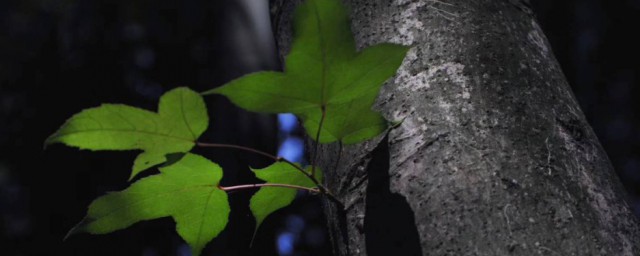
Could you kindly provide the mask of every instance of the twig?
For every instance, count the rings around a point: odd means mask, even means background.
[[[325,187],[313,176],[309,173],[305,171],[302,167],[284,158],[280,157],[255,149],[248,147],[238,145],[228,144],[211,143],[201,142],[196,142],[196,145],[201,147],[224,148],[229,148],[241,150],[264,156],[273,160],[277,162],[283,162],[293,167],[299,171],[313,182],[318,188],[320,193],[326,195],[332,199],[339,202],[339,200]]]
[[[316,188],[309,188],[307,187],[288,184],[266,183],[262,184],[248,184],[232,186],[227,187],[219,186],[218,186],[221,190],[226,191],[230,191],[237,190],[254,188],[261,187],[278,187],[295,189],[306,190],[315,193],[319,193],[319,190]]]

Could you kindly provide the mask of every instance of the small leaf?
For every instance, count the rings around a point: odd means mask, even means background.
[[[286,72],[260,72],[247,75],[232,81],[224,86],[206,92],[202,94],[222,94],[241,107],[251,111],[273,113],[294,113],[302,119],[308,135],[315,139],[324,107],[325,117],[321,130],[319,143],[328,143],[341,140],[344,144],[357,143],[380,134],[386,127],[386,122],[381,115],[371,110],[380,88],[383,83],[396,73],[409,47],[385,43],[373,46],[357,52],[350,29],[347,11],[340,0],[308,0],[297,8],[294,19],[294,37],[291,50],[286,59]]]
[[[87,109],[73,116],[55,133],[46,140],[45,144],[61,143],[82,149],[97,150],[144,150],[134,162],[131,179],[140,172],[166,161],[165,155],[170,153],[187,152],[194,146],[197,139],[206,129],[208,125],[208,117],[205,105],[201,96],[188,88],[180,87],[165,93],[160,100],[158,113],[119,104],[104,104],[99,107]]]
[[[297,191],[296,189],[279,187],[261,187],[252,197],[250,201],[250,208],[256,220],[256,231],[268,215],[279,209],[289,205],[295,198]],[[289,164],[281,162],[277,162],[263,169],[251,169],[258,178],[269,183],[285,184],[301,186],[311,188],[317,187],[312,181],[299,170]],[[315,176],[318,182],[322,182],[322,173],[317,167],[315,171]],[[306,171],[309,173],[311,168],[309,166]]]
[[[198,255],[207,243],[218,235],[226,227],[230,210],[226,192],[219,189],[218,184],[222,177],[222,170],[219,166],[200,156],[192,154],[187,154],[181,159],[172,165],[160,168],[160,174],[150,176],[139,180],[123,191],[110,193],[93,201],[89,207],[88,213],[84,220],[70,231],[70,234],[81,232],[87,232],[93,234],[103,234],[126,228],[137,222],[171,216],[175,220],[178,234],[191,246],[193,255]]]

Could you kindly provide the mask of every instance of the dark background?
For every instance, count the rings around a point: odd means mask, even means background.
[[[64,234],[82,218],[89,203],[106,192],[125,188],[135,152],[88,152],[57,145],[43,151],[42,142],[69,117],[80,110],[107,102],[127,104],[155,110],[158,97],[171,88],[185,86],[201,91],[220,85],[245,73],[263,69],[277,69],[278,65],[270,29],[266,0],[106,1],[102,0],[0,0],[0,255],[188,255],[188,248],[175,233],[173,221],[169,218],[141,223],[122,231],[100,236],[77,235],[63,242]],[[631,196],[634,209],[640,216],[640,91],[640,40],[635,37],[640,21],[640,0],[532,0],[532,6],[585,113]],[[248,246],[254,226],[247,204],[250,192],[244,191],[231,194],[232,216],[227,229],[206,248],[204,255],[327,255],[328,251],[321,210],[315,198],[302,196],[290,207],[276,213],[263,224],[251,250]],[[281,145],[280,154],[300,158],[300,130],[291,127],[291,118],[252,114],[238,110],[224,99],[210,96],[206,99],[212,120],[203,141],[245,145],[276,153]],[[195,150],[221,164],[225,170],[224,184],[256,182],[245,166],[263,167],[270,162],[234,150]]]

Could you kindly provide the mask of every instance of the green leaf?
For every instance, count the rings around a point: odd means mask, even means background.
[[[206,129],[208,125],[208,117],[205,104],[201,96],[197,93],[187,88],[181,87],[172,90],[164,94],[160,99],[158,113],[119,104],[104,104],[98,107],[87,109],[73,116],[56,132],[46,140],[45,145],[56,143],[62,143],[82,149],[97,150],[133,150],[137,149],[145,151],[135,159],[131,176],[132,179],[140,172],[166,161],[165,155],[170,153],[187,152],[194,146],[197,139]]]
[[[226,227],[230,210],[226,192],[219,189],[218,184],[222,177],[222,170],[219,166],[200,156],[192,154],[187,154],[181,159],[172,165],[160,168],[160,174],[147,177],[139,180],[123,191],[110,193],[93,201],[89,207],[87,215],[84,220],[71,230],[70,234],[81,232],[87,232],[93,234],[103,234],[126,228],[139,221],[171,216],[175,221],[178,234],[191,246],[193,255],[198,255],[207,243],[218,235]]]
[[[261,187],[252,197],[250,201],[250,208],[256,220],[256,231],[268,215],[279,209],[289,205],[295,198],[297,191],[296,189],[279,187]],[[282,162],[278,162],[262,169],[251,169],[258,178],[269,183],[285,184],[301,186],[311,188],[317,187],[312,181],[299,170],[289,164]],[[317,167],[315,170],[315,178],[322,183],[322,173]],[[310,174],[310,166],[306,171]]]
[[[386,121],[377,113],[371,110],[380,88],[385,81],[395,74],[408,50],[406,46],[387,44],[381,44],[364,49],[358,53],[350,30],[348,14],[340,0],[308,0],[297,8],[294,19],[294,37],[291,50],[286,59],[286,72],[260,72],[247,75],[232,81],[224,86],[206,92],[202,94],[222,94],[241,107],[251,111],[273,113],[289,112],[298,115],[302,119],[308,134],[314,139],[322,116],[322,109],[325,108],[325,119],[321,128],[319,143],[328,143],[341,140],[344,144],[356,143],[378,135],[386,128]]]

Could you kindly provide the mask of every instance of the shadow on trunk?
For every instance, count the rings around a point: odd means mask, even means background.
[[[364,220],[364,226],[367,254],[372,256],[379,255],[422,255],[421,247],[418,234],[414,220],[414,213],[403,196],[391,192],[389,188],[389,155],[387,139],[386,137],[372,153],[373,158],[370,163],[367,171],[368,179],[368,183],[366,195],[366,210]]]

